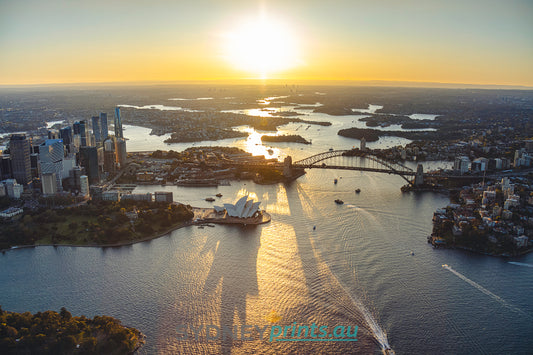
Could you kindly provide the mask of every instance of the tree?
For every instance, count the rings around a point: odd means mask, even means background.
[[[63,320],[70,320],[72,317],[71,313],[68,311],[67,311],[65,307],[62,307],[60,311],[60,315]]]

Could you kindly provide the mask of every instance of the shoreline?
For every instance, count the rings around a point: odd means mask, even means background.
[[[131,245],[148,241],[159,238],[170,233],[175,230],[176,230],[196,224],[193,222],[187,222],[181,225],[169,228],[163,232],[158,232],[157,234],[137,240],[127,241],[111,244],[47,244],[37,244],[27,245],[13,246],[7,249],[0,250],[0,252],[4,252],[13,250],[22,249],[33,248],[41,246],[64,247],[85,247],[98,248],[115,247],[119,247]]]
[[[271,222],[271,216],[267,212],[263,212],[266,216],[262,217],[262,221],[258,222],[250,221],[249,223],[245,223],[222,219],[204,220],[197,220],[199,221],[192,220],[170,228],[164,231],[155,233],[155,234],[141,239],[109,244],[42,244],[22,245],[18,245],[5,249],[1,249],[0,252],[3,253],[14,250],[33,248],[42,246],[63,247],[83,247],[94,248],[121,247],[149,241],[162,237],[182,228],[196,225],[200,225],[208,223],[225,224],[255,225],[265,224]],[[201,208],[193,207],[193,209],[204,210],[209,208]]]
[[[480,255],[483,255],[495,257],[500,257],[509,258],[523,256],[528,254],[531,252],[533,252],[533,248],[530,248],[524,251],[520,252],[516,254],[510,254],[504,253],[498,254],[481,251],[471,248],[460,246],[448,246],[444,247],[440,247],[440,248],[447,249],[454,249],[463,250]]]

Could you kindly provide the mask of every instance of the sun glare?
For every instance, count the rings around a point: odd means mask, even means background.
[[[239,23],[228,33],[224,34],[223,49],[223,56],[235,69],[249,73],[259,78],[265,79],[276,73],[298,66],[301,62],[299,57],[298,42],[289,27],[278,21],[270,19],[265,16]]]

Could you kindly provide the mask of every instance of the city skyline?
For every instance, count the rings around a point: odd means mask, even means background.
[[[245,79],[275,79],[306,82],[354,81],[451,83],[456,84],[533,86],[533,25],[530,20],[533,9],[532,2],[515,0],[503,3],[495,1],[409,1],[405,2],[337,1],[332,2],[300,1],[285,3],[278,1],[246,2],[240,0],[183,2],[159,1],[74,2],[56,0],[44,3],[36,1],[0,2],[0,45],[3,55],[0,59],[0,85],[68,83],[187,81],[237,81]]]

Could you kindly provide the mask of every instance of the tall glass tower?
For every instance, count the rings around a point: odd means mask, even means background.
[[[124,138],[123,135],[123,131],[121,118],[120,113],[120,107],[116,107],[115,110],[114,124],[115,136],[117,138]]]

